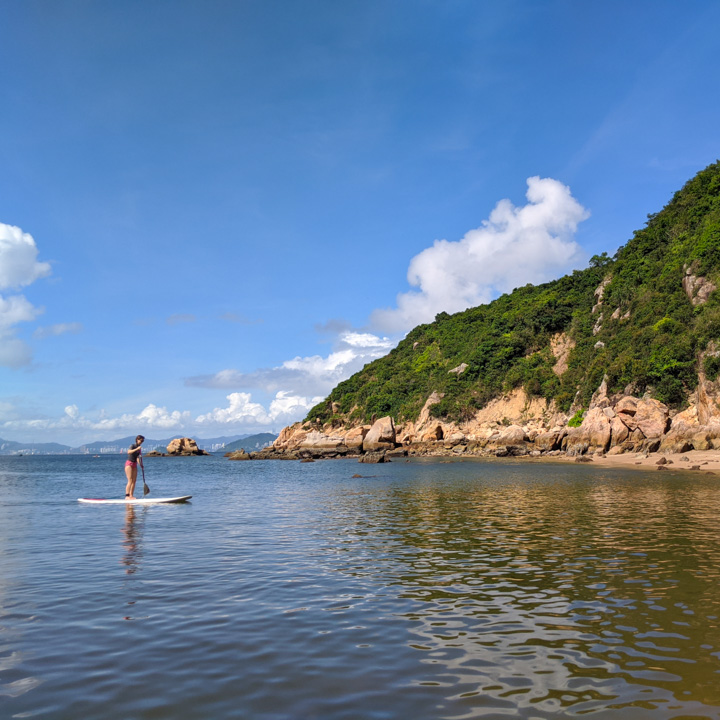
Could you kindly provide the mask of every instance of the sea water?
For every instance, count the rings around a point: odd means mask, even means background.
[[[0,457],[0,718],[84,718],[310,720],[586,717],[608,719],[718,718],[720,711],[720,478],[701,473],[626,471],[528,461],[398,461],[383,465],[361,465],[351,460],[316,462],[231,462],[221,457],[146,458],[146,479],[154,496],[194,495],[189,505],[90,506],[77,503],[77,497],[123,496],[125,482],[122,456]]]

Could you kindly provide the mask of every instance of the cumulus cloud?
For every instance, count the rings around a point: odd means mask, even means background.
[[[81,332],[83,328],[82,324],[78,322],[71,323],[61,323],[38,328],[33,332],[33,337],[40,339],[68,334],[77,334]]]
[[[353,331],[343,331],[337,339],[332,352],[325,357],[318,355],[289,359],[277,367],[260,369],[250,373],[244,373],[228,368],[211,375],[196,376],[186,379],[186,386],[226,389],[256,388],[273,393],[283,392],[289,397],[324,397],[340,382],[359,370],[367,363],[386,354],[395,346],[390,339],[372,334]]]
[[[58,418],[19,418],[17,409],[9,405],[5,411],[0,405],[0,428],[17,431],[29,430],[38,431],[67,431],[128,432],[160,430],[182,430],[192,423],[192,414],[188,411],[170,411],[166,408],[150,403],[138,413],[125,413],[112,417],[108,416],[105,411],[101,411],[97,417],[91,418],[82,415],[76,404],[67,405],[62,416]]]
[[[497,295],[529,283],[536,284],[553,278],[577,265],[582,259],[581,247],[573,240],[578,224],[589,216],[589,212],[574,199],[568,187],[553,178],[530,177],[527,181],[526,205],[517,208],[507,199],[501,200],[480,227],[470,231],[459,241],[438,240],[411,260],[407,275],[409,284],[416,289],[397,295],[397,307],[375,310],[371,317],[371,325],[385,332],[404,332],[419,324],[432,321],[437,313],[443,311],[454,313],[489,301]]]
[[[0,402],[0,431],[20,434],[31,431],[36,438],[46,432],[55,438],[59,434],[75,437],[83,436],[87,442],[93,434],[106,437],[110,434],[120,435],[141,432],[148,434],[184,433],[194,436],[208,437],[214,433],[245,433],[278,428],[301,420],[314,405],[321,401],[322,397],[304,397],[281,391],[275,395],[268,407],[253,401],[250,394],[237,392],[227,395],[227,405],[196,416],[189,411],[169,410],[165,407],[150,403],[137,413],[124,413],[109,417],[105,411],[101,411],[93,417],[84,416],[76,404],[68,404],[59,418],[29,418],[11,403]]]
[[[50,264],[37,261],[38,252],[34,239],[17,227],[0,223],[0,290],[15,290],[28,285],[50,273]],[[31,348],[17,336],[16,326],[20,323],[33,321],[42,310],[33,306],[22,294],[12,294],[8,296],[0,295],[0,365],[15,368],[29,364],[32,357]]]
[[[227,395],[228,404],[227,408],[216,408],[209,413],[198,416],[195,420],[199,425],[228,425],[253,427],[292,423],[303,418],[311,408],[322,400],[322,396],[311,398],[294,395],[288,392],[280,391],[276,395],[268,410],[260,403],[253,402],[249,393],[236,392]]]
[[[50,274],[50,264],[37,260],[38,250],[32,237],[17,227],[0,223],[0,290],[15,290],[29,285],[39,278]],[[17,337],[17,324],[34,320],[42,311],[27,300],[24,295],[0,296],[0,366],[16,368],[29,364],[32,359],[32,351],[26,342]]]
[[[0,290],[15,289],[29,285],[38,279],[50,274],[50,265],[46,262],[37,261],[38,251],[34,238],[17,227],[0,223]]]

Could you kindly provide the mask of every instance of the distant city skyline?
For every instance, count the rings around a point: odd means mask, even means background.
[[[588,4],[561,0],[427,3],[410,0],[293,3],[275,0],[148,3],[129,2],[57,3],[28,0],[0,5],[3,111],[0,121],[0,437],[14,441],[57,442],[75,447],[103,436],[178,434],[197,437],[276,431],[301,418],[339,382],[392,349],[413,325],[490,300],[525,283],[539,283],[586,266],[591,255],[614,252],[693,175],[717,159],[720,142],[717,47],[720,5],[707,0]]]
[[[0,455],[65,454],[126,454],[131,441],[129,438],[119,439],[112,441],[96,441],[73,447],[58,443],[41,443],[10,441],[6,441],[0,438]],[[249,447],[253,448],[259,445],[269,444],[278,435],[274,433],[259,433],[250,435],[234,435],[223,438],[194,438],[200,448],[212,452],[221,451],[235,443],[247,441]],[[160,440],[147,438],[143,444],[144,453],[155,451],[165,451],[172,438],[167,438]]]

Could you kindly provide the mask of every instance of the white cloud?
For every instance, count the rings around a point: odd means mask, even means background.
[[[61,323],[38,328],[33,332],[33,337],[40,339],[68,334],[77,334],[81,332],[83,328],[82,324],[78,322],[71,323]]]
[[[29,285],[38,279],[50,274],[50,267],[49,263],[37,261],[38,251],[34,239],[17,227],[0,223],[0,289],[5,290],[18,288]]]
[[[209,413],[198,416],[195,421],[200,424],[267,424],[270,420],[266,409],[260,404],[251,401],[251,395],[247,393],[236,392],[226,396],[229,403],[228,408],[216,408]]]
[[[459,241],[438,240],[411,260],[407,275],[409,284],[416,289],[397,295],[397,307],[373,311],[370,324],[386,332],[405,332],[419,324],[431,322],[437,313],[443,311],[454,313],[489,301],[495,296],[526,284],[544,282],[569,270],[582,259],[582,252],[574,237],[578,224],[589,216],[588,211],[573,198],[568,187],[553,178],[530,177],[528,181],[527,204],[517,208],[507,199],[500,201],[479,228],[470,231]]]
[[[187,385],[199,387],[227,389],[258,388],[270,393],[284,393],[289,397],[299,398],[325,396],[340,382],[359,370],[367,363],[388,353],[395,344],[390,339],[367,333],[343,331],[337,339],[332,352],[325,357],[318,355],[294,358],[277,367],[260,369],[248,374],[231,369],[222,370],[213,375],[197,376],[186,380]]]
[[[138,413],[125,413],[115,417],[110,417],[103,411],[94,419],[83,416],[76,404],[67,405],[62,416],[58,418],[18,418],[18,409],[8,404],[4,410],[0,404],[0,428],[20,432],[28,430],[57,432],[62,431],[130,432],[160,430],[181,430],[191,424],[192,416],[189,411],[169,411],[164,407],[159,407],[151,403]]]
[[[78,419],[79,415],[79,410],[77,405],[69,405],[65,407],[65,415],[72,420]]]
[[[0,290],[12,290],[26,286],[50,273],[50,264],[37,261],[38,251],[34,240],[31,235],[23,232],[20,228],[0,223]],[[33,321],[42,310],[34,307],[22,294],[6,296],[0,295],[0,365],[8,367],[20,367],[31,363],[32,355],[30,347],[16,336],[16,324]]]
[[[36,308],[22,295],[15,295],[7,298],[0,297],[0,331],[8,330],[18,323],[31,321],[42,311]]]
[[[289,424],[302,419],[313,406],[323,400],[322,396],[311,398],[294,395],[288,392],[279,391],[270,405],[269,410],[259,403],[253,402],[249,393],[236,392],[228,395],[227,399],[229,403],[227,408],[216,408],[209,413],[198,416],[194,421],[200,425],[229,425],[253,427],[283,424]]]
[[[232,393],[227,396],[228,405],[194,417],[190,411],[171,411],[166,408],[150,403],[138,413],[125,413],[110,417],[102,410],[93,418],[84,416],[76,404],[67,404],[61,417],[53,418],[21,417],[23,413],[11,403],[0,402],[0,433],[10,431],[19,436],[31,431],[36,439],[45,432],[55,438],[60,434],[70,437],[82,436],[87,441],[99,438],[90,436],[94,434],[110,439],[109,434],[125,435],[140,432],[151,434],[183,433],[193,437],[207,437],[215,433],[240,433],[279,428],[302,419],[312,407],[323,399],[322,397],[304,397],[281,391],[277,393],[268,408],[254,401],[249,393]]]
[[[136,418],[141,427],[149,429],[162,429],[181,428],[185,426],[190,419],[190,411],[174,411],[170,412],[164,407],[158,407],[153,404],[149,404]]]
[[[0,295],[0,366],[18,368],[29,364],[32,358],[32,352],[29,346],[22,340],[16,337],[16,331],[15,326],[20,323],[33,321],[42,310],[34,307],[23,295],[15,295],[5,298]]]

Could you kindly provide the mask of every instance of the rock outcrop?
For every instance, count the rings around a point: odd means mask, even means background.
[[[363,441],[363,450],[366,452],[376,452],[395,448],[396,432],[394,422],[392,418],[388,416],[377,420],[371,427]]]
[[[710,294],[716,289],[716,285],[704,276],[699,276],[695,274],[696,270],[695,263],[690,266],[685,266],[685,274],[682,281],[682,287],[690,301],[695,306],[704,304],[708,299]]]
[[[188,456],[209,455],[208,452],[199,448],[195,440],[190,438],[176,438],[169,443],[167,447],[167,454],[173,456]]]
[[[529,398],[521,388],[490,402],[470,419],[459,424],[432,417],[432,409],[443,397],[436,392],[429,396],[416,421],[396,425],[392,417],[380,418],[371,425],[336,426],[331,423],[322,426],[308,422],[295,424],[284,429],[271,448],[253,453],[244,453],[232,459],[278,458],[283,459],[331,458],[355,456],[366,462],[388,462],[407,455],[533,456],[564,454],[582,458],[598,453],[652,452],[681,453],[689,450],[720,449],[720,379],[710,382],[701,370],[698,388],[691,398],[691,405],[682,412],[672,413],[666,405],[648,396],[639,397],[629,394],[609,395],[605,379],[598,387],[579,427],[568,427],[569,414],[560,413],[553,404],[538,398]]]

